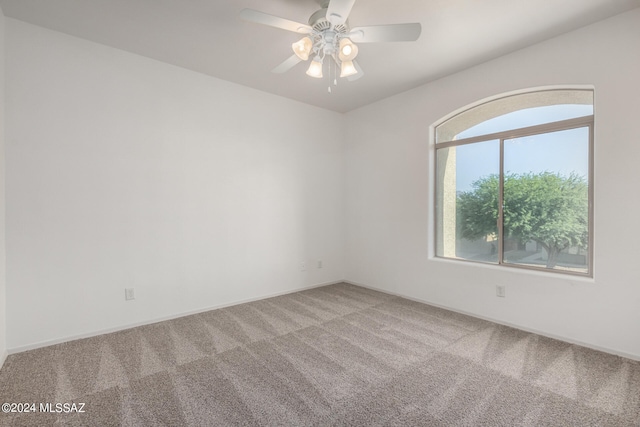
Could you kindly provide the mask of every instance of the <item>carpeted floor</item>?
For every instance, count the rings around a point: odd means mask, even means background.
[[[640,363],[347,284],[339,284],[249,303],[9,356],[0,373],[0,403],[8,402],[41,403],[61,403],[84,403],[84,413],[46,413],[0,414],[0,425],[182,426],[283,425],[299,426],[394,425],[450,426],[640,426]]]

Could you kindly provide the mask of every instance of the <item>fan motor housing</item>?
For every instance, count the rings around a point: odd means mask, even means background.
[[[308,23],[313,29],[319,33],[321,33],[327,30],[331,29],[331,23],[326,19],[327,11],[327,7],[325,7],[320,9],[313,13],[309,19]],[[337,25],[332,30],[339,34],[343,34],[348,32],[348,25],[346,21],[344,24]]]

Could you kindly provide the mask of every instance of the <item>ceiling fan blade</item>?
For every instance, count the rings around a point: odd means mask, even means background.
[[[270,71],[273,73],[279,73],[277,74],[283,73],[287,71],[292,68],[300,62],[302,62],[302,61],[298,56],[294,54]]]
[[[327,11],[326,17],[329,22],[334,26],[344,24],[348,17],[355,2],[355,0],[330,0]]]
[[[360,43],[389,42],[414,41],[418,39],[421,33],[421,24],[417,23],[407,23],[403,24],[395,24],[374,26],[356,27],[352,29],[348,36],[353,42]]]
[[[348,77],[347,76],[347,80],[350,81],[354,81],[360,79],[362,76],[363,78],[364,73],[362,69],[357,62],[357,61],[354,60],[353,63],[354,66],[358,73]]]
[[[307,34],[311,33],[312,29],[309,25],[304,24],[293,21],[275,16],[251,9],[243,9],[240,13],[241,18],[249,22],[261,24],[294,32],[302,34]]]

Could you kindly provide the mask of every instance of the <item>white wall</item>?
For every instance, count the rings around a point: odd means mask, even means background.
[[[640,244],[637,235],[639,204],[636,187],[640,179],[640,129],[637,124],[640,105],[640,8],[556,38],[349,113],[347,119],[346,181],[347,280],[573,341],[640,359]],[[428,220],[432,214],[433,171],[430,167],[431,150],[429,126],[451,112],[483,98],[522,88],[567,84],[594,85],[596,91],[595,170],[595,276],[593,280],[525,272],[431,259],[428,253],[432,229]],[[507,298],[495,297],[495,284],[507,285]]]
[[[13,351],[110,329],[343,279],[344,169],[344,116],[250,89],[128,53],[7,18],[6,81],[7,107],[6,151],[7,161],[7,250],[8,348]],[[136,301],[124,301],[124,288],[135,287]],[[315,268],[318,258],[324,261],[324,269]],[[309,264],[306,272],[300,272],[303,260]]]
[[[6,281],[5,244],[6,240],[5,225],[5,142],[4,138],[5,130],[4,110],[5,98],[4,90],[5,74],[5,45],[4,41],[5,37],[5,19],[2,11],[0,8],[0,368],[3,364],[7,355],[6,324]]]
[[[640,359],[640,266],[634,228],[640,204],[632,185],[640,181],[640,132],[635,125],[640,107],[640,48],[640,10],[636,10],[448,77],[343,116],[13,20],[6,19],[6,110],[7,348],[17,350],[179,314],[347,278],[355,282],[623,354]],[[452,111],[483,98],[516,89],[561,84],[593,84],[596,89],[596,136],[595,279],[589,280],[448,262],[429,258],[432,172],[430,165],[429,125]],[[495,284],[507,284],[507,299],[495,298]],[[137,300],[124,302],[124,287],[135,287]],[[5,308],[0,269],[0,311]],[[325,262],[321,271],[310,265],[319,258]],[[309,264],[306,272],[298,271],[303,260]],[[0,348],[5,329],[0,323]]]

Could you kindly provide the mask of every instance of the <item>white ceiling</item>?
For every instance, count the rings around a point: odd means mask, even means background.
[[[410,22],[421,22],[422,34],[417,42],[361,44],[358,60],[365,72],[364,77],[352,83],[339,78],[338,86],[328,93],[329,78],[318,80],[307,76],[304,62],[284,74],[274,74],[269,71],[292,54],[290,44],[302,37],[298,34],[239,20],[238,15],[243,8],[251,8],[306,24],[310,15],[319,8],[319,0],[0,0],[2,11],[7,16],[176,65],[250,87],[339,112],[345,112],[574,29],[640,6],[639,0],[357,0],[349,18],[350,27]]]

